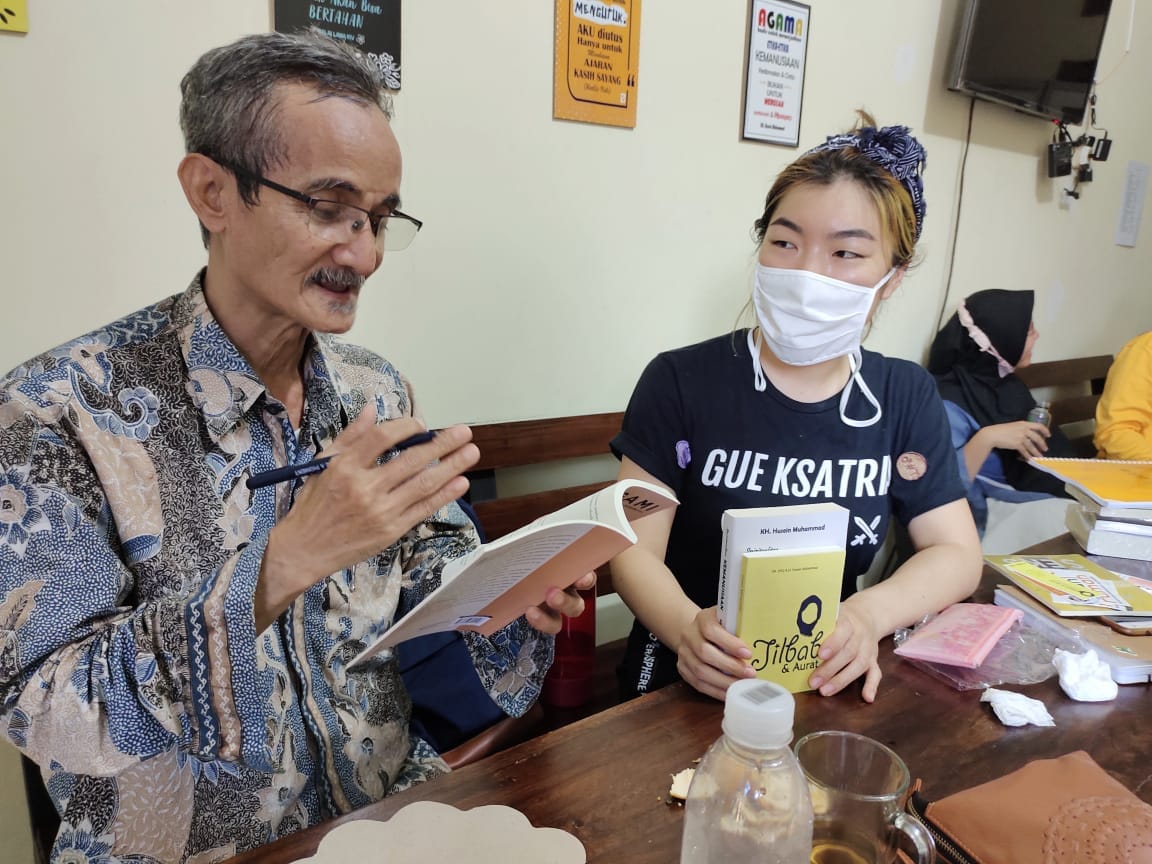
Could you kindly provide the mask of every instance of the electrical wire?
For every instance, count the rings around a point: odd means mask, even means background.
[[[957,196],[950,248],[949,263],[945,286],[937,318],[937,331],[943,326],[951,291],[963,198],[967,160],[970,147],[976,98],[972,97],[970,102],[966,134],[959,172]]]
[[[1114,74],[1130,53],[1133,30],[1136,4],[1136,0],[1130,0],[1130,10],[1127,35],[1124,49],[1120,58],[1108,72],[1103,76],[1094,78],[1094,86],[1102,83]]]

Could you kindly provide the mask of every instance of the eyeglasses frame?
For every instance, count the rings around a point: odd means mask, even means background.
[[[397,217],[414,225],[418,234],[423,224],[422,220],[396,209],[385,215],[375,214],[364,208],[344,202],[315,197],[275,182],[259,174],[227,161],[217,160],[220,165],[237,175],[241,175],[254,182],[302,203],[308,208],[310,215],[319,204],[329,204],[352,208],[365,214],[374,239],[379,236],[380,225],[384,220]]]

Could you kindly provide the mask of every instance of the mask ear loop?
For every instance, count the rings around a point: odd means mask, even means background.
[[[861,361],[857,352],[849,355],[851,374],[849,381],[842,392],[839,407],[840,419],[847,425],[854,428],[863,428],[873,425],[879,421],[882,415],[882,407],[862,377],[859,372]],[[865,399],[875,407],[875,413],[871,418],[863,420],[852,419],[847,416],[847,406],[853,383],[857,385]]]
[[[984,353],[988,353],[997,360],[999,377],[1003,378],[1010,374],[1014,371],[1014,366],[1004,359],[995,348],[986,334],[974,321],[964,302],[962,300],[957,310],[958,320],[965,329],[972,340]]]
[[[853,353],[849,357],[851,376],[842,393],[839,406],[840,419],[847,425],[854,428],[864,428],[875,424],[882,417],[882,407],[859,373],[860,362],[857,358],[857,354]],[[872,417],[864,420],[856,420],[847,416],[847,405],[854,381],[865,398],[877,409]],[[766,381],[760,361],[760,334],[758,328],[751,328],[747,335],[747,341],[753,364],[755,387],[760,392],[766,391]]]
[[[747,336],[747,342],[751,358],[754,374],[754,379],[755,389],[759,392],[765,392],[767,384],[760,360],[761,338],[759,327],[749,328]]]

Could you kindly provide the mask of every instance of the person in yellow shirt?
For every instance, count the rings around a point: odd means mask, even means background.
[[[1123,460],[1152,460],[1152,330],[1133,339],[1123,347],[1109,371],[1102,397],[1097,407],[1094,440],[1099,458]]]

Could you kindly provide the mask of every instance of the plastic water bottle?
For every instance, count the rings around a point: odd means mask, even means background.
[[[1052,418],[1050,401],[1039,401],[1028,413],[1026,418],[1028,422],[1033,422],[1040,423],[1049,428]]]
[[[750,679],[732,683],[726,694],[722,736],[710,747],[694,774],[687,796],[680,864],[808,864],[812,847],[813,813],[808,783],[790,747],[795,699],[784,687],[765,681]]]

